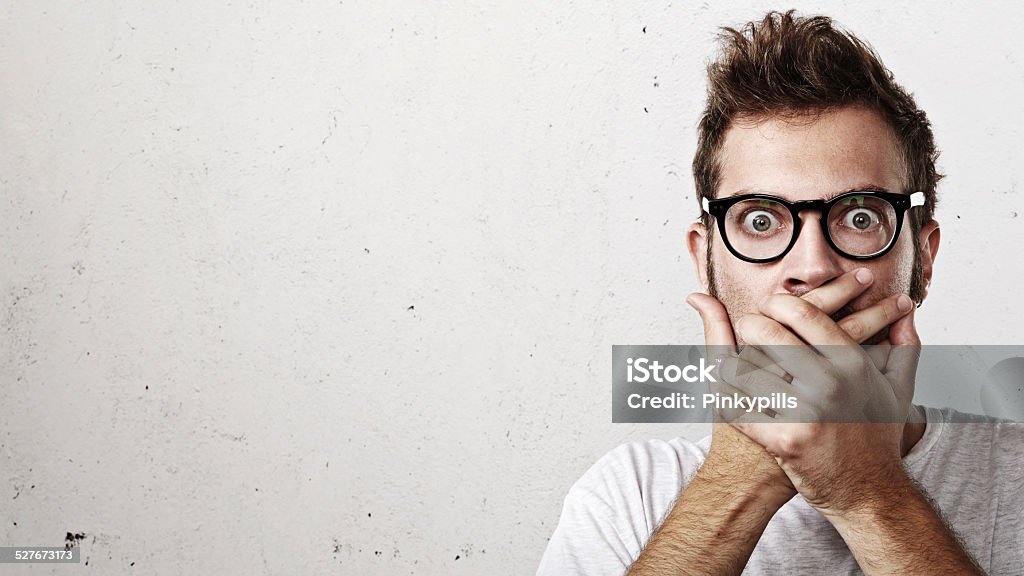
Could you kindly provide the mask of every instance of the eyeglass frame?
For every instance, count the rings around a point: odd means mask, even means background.
[[[774,196],[765,194],[743,194],[720,199],[710,200],[706,197],[702,199],[702,210],[716,219],[722,238],[730,253],[742,260],[751,263],[766,263],[779,260],[786,256],[796,243],[799,238],[803,223],[800,212],[807,210],[817,210],[821,215],[819,221],[824,238],[830,247],[841,256],[855,260],[871,260],[885,255],[894,247],[899,236],[906,210],[925,204],[926,196],[922,191],[905,194],[870,190],[846,192],[828,200],[809,200],[793,202]],[[732,245],[725,230],[725,215],[732,206],[742,201],[752,199],[767,200],[778,203],[786,207],[792,215],[794,228],[790,242],[779,255],[768,258],[750,258],[737,251]],[[889,203],[894,209],[896,221],[893,237],[883,249],[872,254],[860,256],[847,253],[836,245],[828,228],[828,215],[833,206],[846,199],[857,196],[867,196],[879,198]]]

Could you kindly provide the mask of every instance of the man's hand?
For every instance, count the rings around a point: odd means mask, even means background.
[[[804,412],[783,409],[769,416],[761,413],[723,414],[733,426],[770,453],[798,492],[833,524],[866,574],[932,574],[939,565],[945,573],[980,574],[984,572],[961,544],[902,466],[906,422],[912,418],[911,407],[920,343],[914,324],[913,305],[905,295],[896,295],[834,323],[830,317],[835,302],[852,299],[855,291],[844,287],[845,276],[800,298],[775,294],[761,303],[760,313],[741,317],[734,327],[747,348],[724,359],[722,372],[735,376],[730,383],[735,391],[753,396],[789,391],[802,403]],[[858,344],[888,324],[888,340],[870,350],[863,350]]]
[[[753,352],[727,358],[721,374],[743,394],[768,397],[775,392],[785,392],[797,398],[798,408],[780,410],[770,416],[754,411],[731,414],[732,425],[769,451],[808,503],[827,515],[850,513],[883,497],[886,489],[905,476],[902,466],[902,439],[912,400],[920,343],[913,325],[913,307],[906,295],[891,297],[891,308],[881,307],[885,319],[901,313],[891,325],[889,341],[869,354],[822,310],[802,299],[786,295],[774,295],[761,302],[760,313],[745,316],[736,321],[736,329]]]
[[[773,456],[760,445],[729,424],[716,423],[713,428],[712,443],[707,457],[629,570],[631,576],[662,574],[740,574],[771,518],[797,492],[793,482]],[[706,343],[710,353],[734,351],[736,342],[732,324],[723,305],[713,297],[703,294],[691,294],[687,300],[701,315],[704,325]],[[825,315],[834,313],[865,291],[872,281],[870,275],[859,279],[855,270],[804,295],[801,300]],[[839,325],[851,340],[862,342],[893,323],[902,316],[893,297],[843,318]],[[778,376],[786,375],[779,369]]]
[[[849,272],[799,298],[777,295],[783,302],[775,304],[795,306],[798,314],[807,314],[817,318],[823,318],[831,324],[833,340],[853,345],[865,341],[892,324],[891,336],[901,339],[909,338],[908,330],[913,333],[912,323],[905,325],[908,311],[899,307],[899,296],[890,297],[833,323],[828,317],[865,291],[873,280],[868,270],[860,269]],[[742,427],[716,423],[713,428],[712,443],[706,464],[713,469],[728,468],[738,478],[771,487],[784,504],[795,492],[794,483],[776,461],[777,452],[770,453],[763,448],[767,445],[737,433],[737,429],[749,432]],[[706,344],[710,355],[727,355],[734,352],[736,343],[732,324],[724,307],[719,301],[705,294],[693,294],[687,299],[703,319]],[[792,395],[795,390],[783,379],[787,373],[776,366],[767,370],[773,370],[786,389]],[[793,343],[804,344],[798,338]],[[876,359],[884,362],[886,357]],[[742,391],[749,394],[762,393]]]
[[[728,424],[717,422],[713,424],[712,442],[708,454],[702,467],[705,473],[713,473],[717,478],[729,474],[735,479],[751,482],[769,493],[778,508],[797,493],[792,483],[770,454],[762,447]],[[687,300],[700,314],[703,322],[706,348],[709,356],[726,353],[735,349],[736,342],[726,309],[717,299],[704,294],[692,294]]]
[[[919,487],[908,476],[902,465],[906,422],[910,420],[914,378],[922,344],[913,325],[913,306],[904,294],[894,295],[834,323],[828,316],[867,287],[860,270],[852,277],[862,285],[860,291],[853,288],[848,274],[801,297],[774,294],[761,302],[760,314],[741,317],[734,325],[745,346],[740,354],[733,353],[724,359],[719,375],[732,375],[732,392],[755,397],[783,391],[795,396],[803,406],[797,411],[783,409],[771,414],[737,412],[721,414],[737,429],[772,456],[792,486],[834,526],[846,542],[862,570],[868,574],[934,574],[938,566],[950,574],[983,574],[979,566],[947,527]],[[710,319],[716,335],[725,332],[724,309],[713,297],[695,297],[707,330]],[[888,325],[888,339],[866,351],[857,344]],[[751,446],[729,440],[725,449],[748,455]],[[719,423],[714,435],[727,428]],[[761,475],[765,465],[758,459]]]

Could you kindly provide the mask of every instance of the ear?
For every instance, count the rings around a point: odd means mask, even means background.
[[[923,289],[922,302],[926,296],[933,272],[933,268],[940,242],[940,231],[938,223],[933,219],[923,225],[918,235],[918,240],[920,248],[922,263]]]
[[[709,293],[709,280],[707,277],[707,245],[708,239],[707,230],[703,223],[696,221],[689,226],[687,230],[687,245],[695,270],[699,282],[705,293]]]

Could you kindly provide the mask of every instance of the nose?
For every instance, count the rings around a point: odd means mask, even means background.
[[[795,245],[781,261],[783,268],[783,288],[789,293],[800,296],[812,290],[842,274],[841,261],[842,257],[831,248],[826,239],[821,228],[820,220],[822,216],[816,211],[805,211],[800,214],[803,223]]]

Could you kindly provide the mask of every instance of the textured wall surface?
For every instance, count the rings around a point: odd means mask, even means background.
[[[773,5],[724,2],[147,2],[107,2],[5,2],[0,14],[0,545],[63,546],[69,532],[89,566],[20,565],[4,573],[193,574],[525,574],[534,571],[570,484],[603,453],[630,438],[702,437],[707,428],[610,424],[610,345],[701,342],[698,320],[682,299],[696,288],[682,236],[696,212],[689,169],[703,94],[703,69],[718,25],[739,24]],[[942,151],[942,241],[931,298],[920,315],[922,338],[931,343],[1021,342],[1020,268],[1024,102],[1024,10],[1015,4],[850,2],[816,5],[871,42],[931,116]]]

